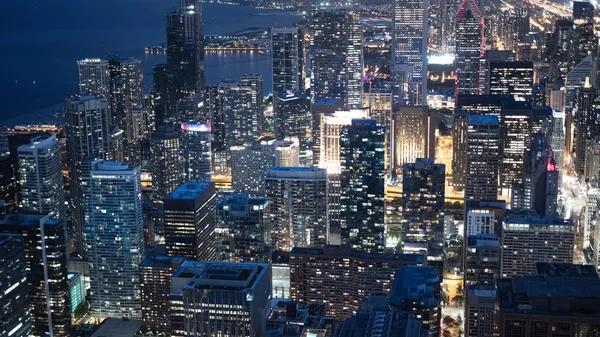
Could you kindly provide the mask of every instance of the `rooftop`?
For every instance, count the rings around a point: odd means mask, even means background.
[[[393,287],[390,296],[390,304],[394,306],[400,306],[407,300],[418,300],[422,301],[424,305],[430,306],[435,306],[439,305],[439,284],[440,278],[438,273],[435,269],[425,266],[407,266],[399,269],[395,274]]]
[[[583,277],[588,278],[599,279],[598,275],[595,269],[594,265],[581,265],[577,264],[559,263],[539,262],[535,264],[538,275],[553,276],[576,277]]]
[[[190,180],[192,181],[187,181],[181,185],[172,192],[165,197],[165,199],[196,199],[199,195],[203,193],[213,185],[215,184],[211,182],[200,181]]]
[[[136,336],[138,331],[142,328],[142,320],[132,320],[112,318],[106,318],[103,322],[95,332],[93,333],[91,337],[131,337]]]
[[[32,226],[39,227],[42,220],[46,226],[51,225],[55,225],[62,224],[62,220],[49,218],[48,215],[32,213],[12,213],[7,215],[5,219],[0,220],[0,225],[9,225]]]
[[[471,114],[467,116],[467,120],[468,124],[478,124],[483,125],[481,124],[490,125],[496,125],[499,123],[497,117],[492,115],[475,115]]]
[[[349,247],[343,246],[328,245],[321,248],[308,248],[294,247],[290,253],[291,256],[298,255],[325,256],[340,256],[364,259],[383,260],[395,260],[406,261],[413,264],[423,264],[425,261],[425,256],[417,254],[408,254],[374,253],[368,253],[358,250],[354,250]]]
[[[314,167],[270,167],[266,178],[277,179],[315,179],[324,180],[328,177],[325,169]]]
[[[186,282],[184,288],[205,288],[216,289],[239,290],[248,290],[253,288],[258,280],[261,279],[269,268],[269,264],[249,263],[221,262],[200,261],[185,261],[178,270],[173,273],[172,278],[175,286],[175,278],[183,279]]]

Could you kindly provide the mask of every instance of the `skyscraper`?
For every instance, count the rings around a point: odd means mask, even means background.
[[[140,277],[142,318],[144,326],[144,331],[148,331],[156,333],[171,333],[170,320],[170,314],[169,295],[171,291],[171,276],[181,265],[186,260],[181,257],[156,256],[152,255],[143,260],[140,266]],[[157,250],[165,246],[157,246]]]
[[[369,92],[365,92],[363,107],[369,107],[370,111],[369,117],[376,119],[378,125],[385,127],[385,168],[389,173],[392,163],[392,149],[393,145],[392,130],[393,132],[392,123],[392,118],[393,116],[392,111],[393,101],[391,88],[387,87],[377,87],[375,88],[371,87]]]
[[[269,169],[266,179],[266,189],[270,210],[270,215],[273,227],[272,238],[274,250],[290,251],[294,247],[321,247],[326,244],[329,232],[328,223],[328,193],[327,174],[324,169],[313,167],[274,167]]]
[[[362,31],[358,14],[343,8],[329,8],[316,11],[313,15],[310,24],[310,45],[311,53],[310,57],[311,67],[311,99],[313,103],[322,98],[337,98],[343,101],[347,108],[358,107],[362,106],[363,84],[363,64]]]
[[[497,95],[510,95],[514,97],[515,101],[521,101],[532,102],[532,90],[534,78],[533,62],[529,61],[490,61],[489,82],[488,86],[490,94]]]
[[[414,90],[418,93],[419,99],[413,104],[418,105],[425,105],[426,101],[427,85],[426,77],[427,72],[428,20],[427,10],[428,4],[428,0],[394,0],[393,6],[392,31],[392,64],[398,64],[400,63],[409,65],[412,69],[412,80],[415,84]]]
[[[400,171],[405,163],[409,163],[413,162],[418,158],[435,158],[435,134],[436,122],[432,115],[426,106],[407,107],[403,106],[393,111],[392,153],[393,157],[393,170]]]
[[[342,128],[340,138],[340,162],[341,172],[340,176],[341,234],[342,242],[349,244],[352,248],[370,252],[382,252],[385,247],[384,203],[385,175],[384,164],[385,132],[383,126],[377,126],[376,119],[353,119],[350,125]]]
[[[0,158],[0,201],[4,206],[0,208],[0,218],[4,218],[4,216],[8,213],[16,211],[17,205],[16,185],[13,165],[11,161],[11,157],[8,155],[2,155]]]
[[[245,194],[231,194],[233,195],[217,199],[216,214],[217,260],[235,262],[255,262],[268,263],[271,258],[271,239],[269,231],[269,204],[267,198],[252,198]]]
[[[55,135],[43,135],[32,138],[31,143],[18,147],[19,165],[19,172],[21,191],[21,210],[26,213],[35,213],[48,214],[52,217],[62,219],[66,221],[66,211],[64,194],[62,169],[61,160],[61,147]]]
[[[532,123],[531,108],[528,106],[521,108],[517,106],[513,109],[504,109],[504,120],[502,140],[502,156],[500,166],[500,186],[502,195],[509,196],[513,184],[523,184],[523,172],[524,152],[527,148],[531,137],[532,127]]]
[[[573,263],[574,227],[570,220],[553,217],[540,217],[533,211],[513,211],[513,213],[507,213],[504,219],[502,227],[502,240],[503,250],[501,264],[501,274],[503,278],[536,273],[535,262]]]
[[[590,83],[589,78],[586,78],[586,81],[582,88],[578,91],[577,98],[577,108],[575,118],[576,123],[575,128],[575,142],[574,146],[575,158],[575,166],[577,174],[584,174],[585,163],[586,145],[588,139],[593,139],[597,136],[600,136],[600,122],[597,109],[595,102],[597,95],[597,91]]]
[[[182,132],[182,141],[181,145],[182,151],[183,170],[185,180],[191,180],[210,181],[212,172],[210,124],[206,124],[202,123],[198,124],[183,123],[181,126]]]
[[[494,320],[496,297],[496,287],[492,284],[475,284],[468,287],[466,291],[465,320],[465,337],[490,337],[494,336]]]
[[[99,59],[85,59],[77,61],[79,77],[79,93],[83,95],[95,94],[105,96],[109,94],[109,67],[107,60]]]
[[[17,234],[0,234],[0,303],[4,303],[0,311],[0,334],[13,337],[28,337],[31,331],[32,324],[29,311],[29,300],[27,276],[27,264],[25,254],[25,247],[22,236]]]
[[[245,75],[238,81],[223,81],[219,86],[221,101],[221,106],[224,124],[224,148],[228,150],[231,146],[240,145],[257,140],[261,137],[263,118],[263,83],[261,75]]]
[[[441,297],[440,276],[436,270],[430,267],[424,266],[407,266],[399,269],[395,274],[393,286],[389,296],[389,303],[394,308],[397,313],[412,315],[420,318],[423,330],[427,331],[429,337],[440,335],[441,307],[440,303]]]
[[[564,120],[564,113],[560,111],[553,111],[553,115],[551,125],[551,129],[549,137],[553,155],[558,171],[558,187],[559,191],[561,190],[562,182],[563,169],[565,145]]]
[[[172,282],[170,299],[171,303],[171,335],[175,337],[192,335],[244,337],[249,336],[265,336],[266,320],[271,305],[271,266],[267,264],[200,261],[187,261],[172,275]],[[205,314],[210,311],[210,315]]]
[[[283,28],[273,27],[271,30],[271,51],[273,82],[273,94],[275,98],[285,97],[290,93],[303,92],[304,86],[304,58],[303,41],[304,37],[301,30],[296,27]]]
[[[311,139],[313,131],[311,127],[311,114],[309,106],[309,102],[304,95],[287,95],[289,96],[278,97],[276,104],[276,108],[274,112],[274,123],[275,135],[278,140],[287,137],[297,137],[299,141],[300,153],[300,159],[303,165],[307,166],[312,165],[313,155],[309,142]]]
[[[483,16],[475,0],[464,0],[456,14],[456,93],[469,94],[477,94],[479,91],[479,86],[481,59],[483,55],[484,39],[483,24]]]
[[[430,265],[438,264],[443,262],[444,244],[444,208],[445,186],[445,166],[441,164],[435,164],[433,159],[418,158],[415,163],[405,163],[403,169],[402,226],[402,241],[404,245],[404,252],[417,252],[426,253]]]
[[[188,259],[207,260],[214,260],[215,256],[215,186],[213,182],[187,181],[173,191],[164,198],[164,219],[166,252],[168,256],[181,256]]]
[[[83,204],[85,208],[85,221],[87,250],[90,263],[90,276],[92,317],[101,320],[105,318],[129,318],[138,319],[142,317],[140,291],[139,268],[145,254],[141,194],[141,175],[139,167],[133,167],[123,163],[99,160],[85,162],[83,175],[85,183],[83,194]]]
[[[14,213],[8,215],[5,220],[0,221],[0,234],[20,234],[23,238],[27,271],[20,278],[27,277],[29,296],[29,307],[33,324],[32,335],[37,336],[44,336],[48,334],[52,336],[69,336],[71,332],[71,317],[70,296],[67,277],[68,260],[66,242],[66,227],[61,219],[50,219],[47,215],[39,214],[26,214]],[[11,309],[19,310],[18,306]]]
[[[467,121],[467,112],[464,110],[454,109],[454,118],[452,132],[453,149],[452,158],[452,172],[453,186],[455,191],[463,190],[465,186],[466,172],[466,167],[467,159],[466,161],[467,147],[467,132],[468,128]]]
[[[500,159],[500,129],[497,116],[488,115],[467,115],[467,143],[465,187],[465,200],[493,200],[497,198],[498,192],[498,174]]]
[[[70,204],[73,224],[73,235],[77,252],[85,256],[85,229],[82,196],[82,163],[84,158],[99,159],[107,159],[110,155],[110,123],[109,118],[110,116],[107,99],[102,96],[81,96],[75,95],[66,99],[64,107],[65,131],[67,138],[66,148],[69,155],[69,171],[71,200]]]
[[[162,203],[164,197],[170,193],[182,183],[184,175],[181,159],[180,146],[181,139],[179,128],[172,126],[161,126],[152,134],[151,141],[151,159],[150,169],[153,178],[152,191],[152,199],[154,203]]]

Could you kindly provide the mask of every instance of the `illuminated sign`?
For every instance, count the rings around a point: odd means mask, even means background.
[[[191,124],[187,123],[182,123],[181,125],[181,129],[185,131],[200,132],[210,132],[210,124],[208,123]]]

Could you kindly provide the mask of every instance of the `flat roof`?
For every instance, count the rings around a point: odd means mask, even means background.
[[[204,288],[217,289],[240,290],[250,289],[254,287],[257,281],[262,278],[269,267],[269,264],[251,263],[219,262],[207,261],[192,261],[188,260],[183,263],[179,269],[173,273],[172,278],[189,279],[189,282],[184,285],[185,288]]]
[[[471,114],[467,116],[468,125],[469,124],[481,124],[496,125],[499,123],[497,117],[492,115],[473,115]]]
[[[113,318],[106,318],[97,330],[93,333],[91,337],[132,337],[136,335],[138,331],[142,328],[142,324],[143,324],[141,320],[129,320]]]
[[[192,181],[187,181],[181,185],[172,192],[165,197],[165,199],[186,199],[191,200],[195,199],[200,195],[206,191],[212,185],[215,183],[205,181],[201,181],[191,180]]]

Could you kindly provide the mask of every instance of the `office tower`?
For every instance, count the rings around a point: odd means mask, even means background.
[[[494,320],[496,297],[496,287],[492,284],[475,284],[468,286],[466,292],[465,319],[465,337],[493,337],[495,332]]]
[[[494,284],[500,277],[500,271],[502,251],[498,234],[478,234],[476,235],[468,236],[466,240],[465,259],[465,278],[466,284],[475,284],[479,283]]]
[[[140,281],[141,297],[142,319],[145,331],[156,333],[171,333],[170,316],[169,295],[171,291],[171,276],[181,265],[186,260],[181,257],[170,257],[161,255],[153,256],[148,257],[141,262],[140,267]]]
[[[467,115],[467,122],[466,170],[465,183],[465,200],[493,200],[497,198],[498,192],[498,173],[500,158],[500,139],[498,117],[489,115]]]
[[[592,248],[593,251],[593,246],[591,247],[591,242],[596,242],[594,230],[595,224],[597,217],[596,215],[599,209],[598,206],[598,202],[600,199],[600,191],[596,186],[587,190],[584,196],[584,200],[585,204],[582,210],[581,225],[581,229],[583,245],[582,244],[583,249],[587,249]]]
[[[352,314],[357,310],[362,299],[371,294],[388,294],[391,290],[394,278],[394,274],[399,268],[410,265],[422,265],[426,263],[424,256],[416,254],[387,254],[367,253],[352,249],[346,246],[328,246],[320,248],[294,248],[290,254],[290,295],[293,300],[303,303],[320,302],[324,303],[326,314],[340,320]]]
[[[109,65],[107,60],[99,59],[82,59],[84,60],[77,60],[79,77],[79,93],[82,95],[86,95],[93,94],[105,96],[109,94]]]
[[[311,99],[313,103],[322,98],[332,98],[341,99],[347,108],[354,108],[362,106],[363,84],[363,64],[362,31],[358,14],[343,8],[332,8],[322,9],[315,12],[309,25],[310,29],[310,47],[311,53],[310,57],[311,71]]]
[[[341,236],[342,242],[349,244],[352,248],[370,252],[382,252],[385,247],[384,200],[385,178],[384,162],[385,132],[383,126],[378,126],[375,119],[353,119],[350,126],[342,128],[340,138],[340,161],[341,171],[340,176]]]
[[[490,82],[490,70],[491,62],[498,61],[515,61],[515,52],[511,50],[485,50],[485,55],[481,60],[481,64],[479,82],[479,94],[490,94],[490,90],[489,86]]]
[[[61,146],[55,135],[34,136],[29,144],[18,147],[19,165],[19,172],[21,191],[21,211],[25,213],[34,213],[47,214],[51,217],[66,220],[66,211],[64,193],[64,187],[61,163]]]
[[[504,109],[504,119],[502,141],[502,154],[500,166],[500,181],[501,195],[506,196],[511,195],[512,184],[523,184],[524,152],[528,147],[532,131],[532,111],[530,105],[521,109],[517,106],[513,109]]]
[[[505,217],[502,228],[502,238],[503,250],[501,266],[501,277],[512,277],[535,273],[535,262],[544,262],[573,263],[574,231],[573,223],[569,220],[552,217],[540,217],[533,211],[508,213]]]
[[[0,301],[3,305],[0,311],[0,332],[3,336],[28,337],[31,331],[31,319],[29,311],[29,301],[27,276],[27,264],[25,254],[25,247],[22,236],[17,234],[0,234]]]
[[[180,129],[173,126],[161,126],[151,135],[151,157],[150,170],[152,174],[152,199],[154,203],[162,203],[163,198],[177,188],[182,182],[184,178],[180,150],[181,144]]]
[[[326,170],[314,167],[271,167],[268,172],[265,183],[267,196],[269,202],[271,222],[273,227],[272,234],[272,242],[273,250],[289,251],[294,247],[321,247],[327,243],[329,233],[328,220],[328,182]]]
[[[303,166],[308,166],[312,165],[313,159],[312,149],[310,145],[311,137],[315,138],[311,126],[312,118],[309,106],[309,102],[304,95],[294,94],[292,95],[282,96],[277,99],[276,106],[274,113],[274,123],[275,135],[277,139],[282,139],[288,137],[297,137],[299,141],[300,153],[300,160]]]
[[[133,58],[121,60],[117,58],[113,58],[108,61],[109,77],[109,92],[111,107],[111,125],[126,131],[134,126],[131,119],[131,111],[134,107],[144,104],[143,72],[142,61],[138,59]],[[131,137],[127,137],[128,142]],[[127,132],[127,136],[131,133]]]
[[[337,111],[342,111],[344,107],[343,101],[339,99],[333,99],[321,98],[310,105],[312,120],[311,132],[313,140],[312,144],[313,158],[313,165],[319,165],[321,159],[321,134],[322,116],[334,114]]]
[[[541,215],[550,216],[555,216],[557,212],[558,188],[558,182],[559,174],[557,165],[552,155],[553,151],[549,145],[546,137],[542,132],[538,132],[532,136],[530,148],[525,152],[523,168],[524,178],[523,205],[519,204],[511,200],[513,208],[523,208],[532,209]]]
[[[245,194],[233,194],[229,196],[217,199],[216,208],[216,222],[217,260],[235,262],[255,262],[266,263],[270,262],[271,256],[271,237],[269,231],[270,227],[269,210],[270,205],[266,198],[252,198]]]
[[[589,55],[568,72],[566,82],[565,91],[565,121],[564,125],[565,129],[565,144],[566,152],[576,151],[575,147],[576,147],[576,135],[572,135],[572,126],[577,124],[575,113],[575,109],[578,102],[578,94],[580,89],[585,86],[586,80],[589,77],[589,83],[593,84],[596,83],[597,77],[597,60],[590,55]]]
[[[419,106],[417,107],[400,107],[393,111],[393,160],[395,169],[400,170],[404,164],[413,162],[418,158],[434,158],[435,154],[435,133],[436,123],[435,119],[426,106]]]
[[[431,267],[423,266],[406,266],[398,270],[395,274],[392,291],[389,296],[389,302],[398,314],[407,314],[415,316],[419,318],[424,329],[429,337],[439,336],[440,332],[441,310],[440,302],[441,298],[440,276],[437,271]]]
[[[413,105],[425,105],[426,101],[427,85],[427,69],[428,23],[427,10],[428,4],[428,0],[394,0],[393,6],[392,31],[392,64],[407,64],[411,69],[409,78],[413,81],[417,99]]]
[[[510,95],[514,97],[515,101],[521,101],[532,102],[532,92],[534,73],[533,66],[533,62],[529,61],[499,61],[490,61],[489,76],[489,93],[493,95]]]
[[[178,187],[164,198],[164,219],[166,252],[168,256],[181,256],[187,259],[208,260],[214,260],[215,256],[215,186],[213,182],[193,181],[187,181]]]
[[[565,265],[579,272],[549,273],[516,277],[499,281],[497,287],[497,313],[495,319],[500,336],[513,337],[527,335],[554,335],[575,336],[588,334],[592,331],[597,331],[600,317],[597,308],[600,303],[600,281],[593,271],[584,272],[586,265]],[[551,268],[558,270],[563,265],[553,264]],[[554,303],[560,303],[561,307],[556,307]]]
[[[189,336],[193,335],[242,337],[249,336],[265,336],[266,320],[271,305],[271,268],[270,264],[196,261],[187,261],[172,275],[170,300],[171,306],[171,336]],[[205,314],[210,311],[210,315]]]
[[[585,164],[583,178],[593,186],[598,186],[598,180],[600,173],[600,138],[598,136],[593,139],[588,139],[586,143],[586,147]]]
[[[205,115],[204,98],[202,94],[199,93],[195,94],[191,94],[184,96],[181,100],[177,102],[177,109],[175,121],[184,123],[209,122],[208,116]]]
[[[265,196],[265,180],[269,167],[276,166],[288,166],[283,163],[277,161],[277,159],[286,161],[286,146],[291,151],[293,145],[295,152],[293,156],[298,156],[297,146],[291,142],[282,140],[265,139],[257,143],[231,147],[231,164],[232,188],[239,193],[248,194],[252,196]]]
[[[574,24],[571,33],[571,42],[569,45],[569,63],[572,68],[588,56],[593,56],[595,59],[598,55],[598,41],[595,34],[594,27],[594,22],[588,18],[574,18],[573,22]],[[593,10],[592,15],[593,17]]]
[[[402,226],[402,241],[404,245],[403,249],[405,253],[416,252],[426,253],[429,265],[437,263],[442,263],[444,238],[444,208],[445,186],[445,166],[441,164],[435,164],[433,159],[418,158],[414,163],[405,163],[403,169]]]
[[[297,137],[289,138],[288,137],[289,141],[275,142],[274,154],[275,156],[274,166],[291,167],[295,167],[300,166],[300,152]]]
[[[328,175],[335,174],[339,174],[340,170],[340,136],[343,128],[351,124],[353,119],[368,118],[368,109],[358,109],[356,110],[328,112],[324,112],[317,118],[320,122],[319,129],[319,147],[314,151],[320,154],[320,160],[317,162],[319,167],[327,169]]]
[[[81,271],[68,271],[67,277],[69,286],[70,300],[70,304],[71,312],[74,313],[80,305],[85,305],[86,299],[86,285],[83,272]]]
[[[219,86],[219,91],[221,95],[221,106],[224,123],[224,148],[228,149],[233,146],[255,141],[261,137],[262,129],[264,120],[263,115],[263,83],[261,75],[243,75],[239,81],[223,81]]]
[[[464,190],[465,186],[467,157],[467,132],[468,128],[467,121],[467,111],[456,109],[454,111],[454,118],[452,130],[452,140],[453,144],[452,159],[452,171],[453,189],[456,191]]]
[[[110,156],[110,114],[107,99],[101,96],[81,96],[76,95],[66,98],[64,107],[65,131],[67,138],[66,148],[69,155],[69,172],[71,201],[70,205],[73,224],[73,236],[77,252],[85,257],[85,229],[82,196],[82,163],[84,158],[99,159],[104,159]]]
[[[363,106],[370,109],[369,117],[376,119],[378,125],[383,126],[385,131],[385,166],[386,172],[389,172],[391,165],[392,148],[393,144],[391,136],[392,132],[392,92],[391,88],[385,87],[375,87],[377,88],[370,87],[369,92],[365,92]]]
[[[172,110],[169,95],[169,74],[167,65],[163,63],[159,63],[153,69],[153,77],[152,94],[154,97],[154,102],[156,110],[156,125],[158,126],[162,125],[169,116]]]
[[[592,86],[587,78],[584,85],[579,91],[577,95],[577,106],[575,119],[576,123],[575,127],[575,154],[575,166],[577,174],[583,174],[585,165],[586,143],[588,139],[593,139],[597,136],[600,136],[600,123],[595,102],[597,94],[597,90]]]
[[[552,48],[551,52],[552,56],[556,58],[559,64],[559,69],[562,74],[566,74],[568,68],[570,68],[569,62],[569,58],[570,40],[572,36],[573,24],[573,20],[566,18],[561,19],[557,19],[555,23],[554,28],[552,35],[552,40],[551,44]]]
[[[573,20],[583,20],[589,22],[593,22],[594,16],[594,6],[591,2],[577,1],[573,1]]]
[[[483,200],[477,201],[471,200],[467,200],[465,204],[465,237],[468,237],[480,234],[494,234],[499,232],[506,208],[506,202],[499,200]]]
[[[117,162],[98,160],[85,163],[84,175],[85,187],[83,193],[83,204],[85,208],[86,242],[90,268],[91,301],[92,317],[101,320],[105,318],[141,318],[139,267],[144,257],[144,243],[141,192],[141,175],[140,168]]]
[[[181,123],[182,136],[181,143],[184,179],[187,180],[193,180],[210,181],[212,172],[211,151],[211,145],[210,124],[198,123],[200,124]]]
[[[3,218],[9,213],[16,211],[17,206],[16,201],[16,187],[15,176],[13,167],[10,156],[6,155],[2,155],[0,158],[0,203],[3,207],[0,207],[0,217]]]
[[[564,124],[564,113],[557,111],[553,111],[550,135],[549,134],[550,141],[550,145],[552,148],[552,152],[558,171],[558,190],[561,191],[564,160],[565,141]]]
[[[474,0],[467,0],[462,3],[456,14],[456,76],[455,74],[456,82],[456,97],[458,93],[465,94],[475,94],[479,93],[479,86],[481,59],[483,55],[484,45],[484,18],[477,4]]]
[[[303,41],[304,37],[301,30],[296,27],[287,27],[283,28],[273,27],[271,30],[271,60],[272,58],[273,87],[272,92],[275,99],[282,97],[287,97],[289,93],[304,92],[304,58]]]
[[[44,336],[48,334],[52,336],[69,336],[71,332],[71,318],[70,297],[67,278],[67,269],[68,265],[66,227],[61,219],[50,219],[47,215],[37,214],[14,213],[8,215],[5,220],[0,221],[0,233],[7,234],[21,234],[23,239],[27,272],[20,277],[27,277],[29,296],[29,307],[33,326],[31,335],[38,336]]]

